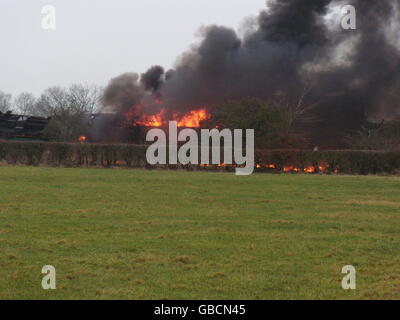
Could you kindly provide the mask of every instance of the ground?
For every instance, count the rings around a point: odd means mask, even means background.
[[[278,174],[257,174],[247,177],[238,177],[230,173],[187,172],[181,171],[151,171],[116,169],[74,169],[15,167],[0,167],[0,299],[367,299],[400,299],[400,224],[400,177],[374,177]],[[41,270],[44,265],[54,265],[57,273],[57,289],[45,291],[41,287]],[[357,271],[357,289],[345,291],[341,287],[343,265],[353,265]]]

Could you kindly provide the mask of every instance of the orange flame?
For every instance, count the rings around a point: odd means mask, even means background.
[[[173,116],[173,120],[178,122],[178,127],[182,127],[195,128],[200,127],[202,121],[207,120],[209,116],[205,108],[197,110],[193,110],[185,114],[181,115],[176,112]],[[158,114],[154,115],[143,115],[140,121],[135,121],[136,125],[151,127],[160,127],[167,124],[166,114],[166,110],[162,109]]]
[[[313,166],[309,166],[302,168],[297,167],[293,166],[285,166],[282,168],[283,172],[289,173],[290,172],[298,173],[302,172],[307,173],[316,173],[317,171],[322,172],[327,172],[328,168],[328,165],[320,165],[319,167],[318,165],[318,170]],[[256,167],[258,169],[266,168],[267,169],[277,169],[278,167],[274,164],[266,164],[268,165],[257,164]]]
[[[191,111],[183,116],[181,119],[174,117],[178,122],[178,127],[182,127],[195,128],[200,127],[202,121],[204,121],[208,119],[208,115],[206,109],[202,109],[198,110],[195,110]]]
[[[160,127],[162,126],[164,121],[163,120],[165,111],[163,109],[159,114],[153,115],[145,115],[143,116],[141,121],[137,121],[136,124],[141,126],[156,127]]]

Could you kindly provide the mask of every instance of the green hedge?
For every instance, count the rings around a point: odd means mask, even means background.
[[[36,142],[18,142],[0,141],[0,163],[16,165],[79,167],[114,167],[159,168],[201,170],[234,171],[234,166],[218,166],[184,165],[152,166],[148,165],[145,156],[147,146],[117,144],[113,145],[97,144],[83,144]],[[321,151],[283,150],[256,150],[255,157],[257,167],[255,171],[262,172],[303,172],[332,174],[336,173],[355,174],[395,174],[400,172],[400,151],[379,152],[375,151]]]
[[[335,151],[321,151],[285,150],[256,150],[256,162],[258,165],[258,171],[274,171],[326,173],[339,173],[364,175],[369,174],[380,174],[384,173],[393,174],[400,173],[400,151],[355,151],[351,150]]]
[[[146,148],[144,146],[130,145],[113,145],[91,144],[58,143],[36,142],[9,142],[0,141],[0,161],[10,164],[33,165],[58,166],[73,167],[86,167],[95,166],[110,167],[115,166],[142,167],[146,165],[145,152]]]

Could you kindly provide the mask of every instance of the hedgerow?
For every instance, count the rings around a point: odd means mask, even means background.
[[[233,171],[234,167],[230,165],[164,165],[150,166],[146,160],[146,146],[122,144],[85,144],[42,142],[20,142],[0,141],[0,163],[14,165],[69,167],[120,167],[153,169],[154,168],[166,168],[171,169]],[[356,151],[352,150],[336,151],[275,150],[255,150],[256,172],[301,172],[335,174],[357,174],[361,175],[372,174],[395,174],[400,172],[400,151]]]

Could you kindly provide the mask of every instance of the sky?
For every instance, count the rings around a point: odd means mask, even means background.
[[[143,72],[153,65],[159,64],[167,69],[172,68],[178,57],[194,43],[200,27],[212,24],[228,26],[237,30],[246,18],[257,15],[265,6],[266,0],[76,0],[0,0],[0,91],[16,95],[22,92],[30,92],[38,96],[46,87],[57,86],[68,86],[73,83],[81,83],[105,86],[111,78],[126,72]],[[45,16],[42,12],[42,8],[47,5],[52,5],[56,11],[56,30],[43,30],[42,21]]]

